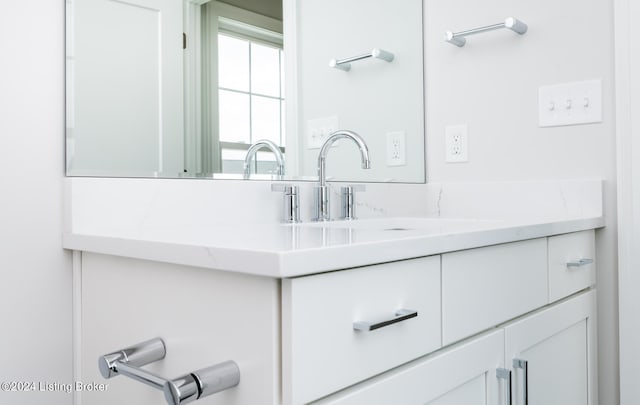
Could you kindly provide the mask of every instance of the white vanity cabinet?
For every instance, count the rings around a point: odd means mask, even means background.
[[[539,311],[487,334],[464,341],[451,347],[403,366],[370,380],[318,401],[321,405],[383,405],[399,403],[405,405],[510,405],[548,405],[552,404],[573,405],[591,405],[597,402],[595,366],[595,291],[587,291],[579,295]],[[528,394],[528,402],[524,401],[525,389]],[[517,367],[525,363],[527,371]],[[498,378],[499,368],[502,374],[505,378]],[[509,392],[509,377],[510,372],[511,388]]]
[[[79,380],[109,383],[108,391],[80,393],[84,405],[130,404],[153,405],[164,403],[162,393],[120,375],[105,381],[97,371],[97,357],[157,336],[166,342],[167,357],[143,368],[169,379],[228,360],[236,361],[241,371],[239,386],[197,401],[203,405],[298,405],[308,403],[350,405],[426,404],[507,405],[509,389],[513,405],[596,405],[596,375],[594,230],[538,238],[318,274],[280,279],[84,252],[74,256],[81,275],[80,338],[75,347],[81,361],[76,374]],[[523,400],[527,386],[528,403]]]

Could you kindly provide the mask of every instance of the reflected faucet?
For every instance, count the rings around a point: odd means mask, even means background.
[[[249,179],[250,175],[250,164],[253,159],[257,160],[256,155],[257,151],[265,147],[271,150],[275,156],[277,163],[277,175],[281,177],[284,175],[285,169],[285,163],[283,154],[279,147],[273,142],[269,140],[263,139],[255,142],[248,150],[243,165],[244,179]]]
[[[370,169],[370,164],[368,148],[362,137],[353,131],[343,130],[339,130],[330,134],[323,144],[320,150],[318,160],[318,169],[319,185],[317,188],[317,193],[316,214],[315,221],[326,221],[330,220],[329,203],[329,193],[326,178],[326,159],[328,152],[333,144],[340,139],[351,139],[359,148],[361,156],[361,167],[364,169]]]

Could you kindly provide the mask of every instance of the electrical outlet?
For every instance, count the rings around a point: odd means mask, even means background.
[[[387,166],[401,166],[406,165],[406,139],[404,131],[397,131],[393,132],[387,133]]]
[[[319,149],[330,134],[338,129],[338,116],[333,116],[331,117],[321,118],[309,120],[307,122],[307,149]]]
[[[456,125],[454,126],[447,126],[445,129],[446,162],[455,163],[468,162],[468,148],[467,125]]]

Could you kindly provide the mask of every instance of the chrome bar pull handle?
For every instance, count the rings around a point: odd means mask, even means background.
[[[523,405],[528,405],[528,361],[521,359],[513,359],[513,369],[523,369],[523,382],[522,389]]]
[[[593,259],[589,258],[581,258],[579,259],[571,260],[566,263],[567,268],[568,267],[572,267],[576,268],[588,265],[593,263],[594,261]]]
[[[357,321],[353,323],[353,329],[357,331],[371,331],[395,324],[418,316],[418,312],[414,310],[406,309],[401,309],[395,312],[395,317],[391,319],[377,322]]]
[[[507,405],[512,405],[512,390],[511,392],[512,375],[511,370],[502,368],[498,368],[496,371],[496,378],[505,380],[504,385],[505,383],[506,389],[506,397]]]
[[[140,367],[165,358],[167,348],[161,338],[155,338],[121,350],[101,356],[98,360],[98,368],[104,378],[108,379],[121,374],[160,390],[162,390],[169,405],[182,405],[227,389],[237,386],[240,380],[240,372],[236,362],[228,361],[181,376],[172,380],[161,377],[145,370]]]

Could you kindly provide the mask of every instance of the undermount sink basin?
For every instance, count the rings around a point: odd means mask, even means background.
[[[481,229],[489,226],[493,226],[502,221],[496,220],[466,219],[444,218],[403,217],[391,217],[387,218],[383,218],[352,220],[347,221],[343,220],[323,222],[315,222],[298,224],[298,226],[319,228],[342,229],[366,230],[385,231],[431,231],[440,233],[448,231]]]

